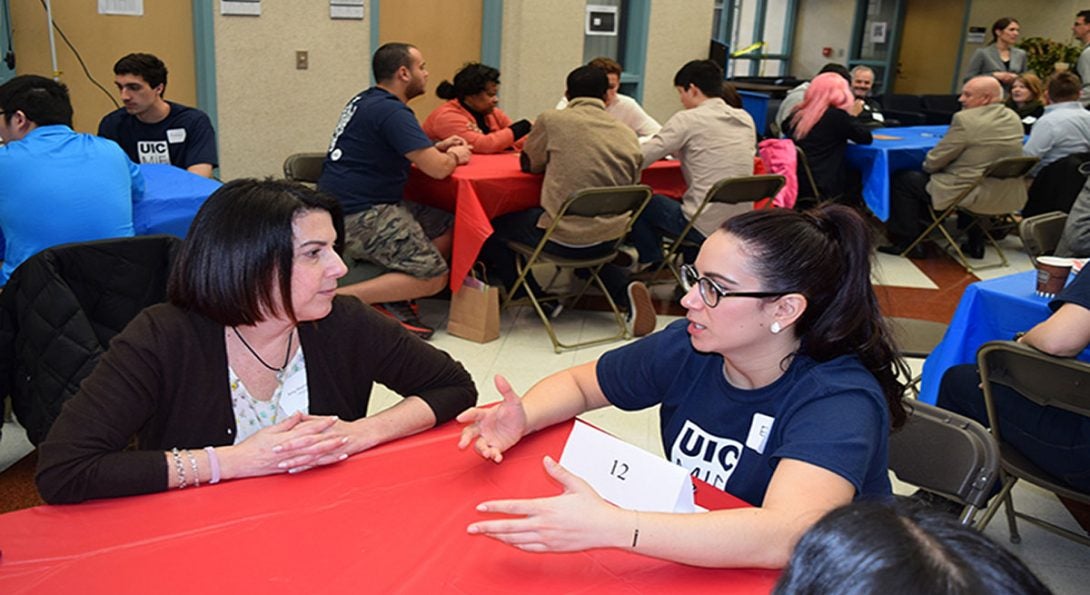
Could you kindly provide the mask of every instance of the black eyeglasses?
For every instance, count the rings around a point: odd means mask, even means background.
[[[736,297],[762,298],[781,297],[791,292],[737,292],[725,290],[708,277],[700,277],[694,266],[686,264],[681,267],[681,281],[685,291],[690,291],[693,286],[697,286],[703,302],[710,308],[716,307],[721,298]]]

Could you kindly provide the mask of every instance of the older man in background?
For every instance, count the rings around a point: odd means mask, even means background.
[[[949,129],[940,142],[928,152],[921,171],[902,171],[894,176],[891,194],[890,217],[887,223],[887,233],[892,245],[878,247],[880,252],[899,255],[932,221],[927,207],[929,203],[937,211],[948,208],[960,193],[973,184],[990,164],[1002,158],[1022,156],[1023,129],[1017,114],[1002,104],[1002,89],[999,82],[991,76],[978,76],[966,82],[959,97],[963,109],[955,114]],[[989,180],[976,189],[962,204],[969,207],[983,196],[999,210],[1020,208],[1026,201],[1026,186],[1018,180]],[[983,258],[983,235],[975,227],[970,230],[969,242],[961,247],[971,258]],[[909,257],[923,257],[926,251],[918,244]]]
[[[851,88],[857,104],[861,106],[861,110],[857,118],[864,123],[876,127],[883,125],[885,120],[878,102],[870,96],[875,78],[875,72],[868,66],[860,65],[851,69]]]

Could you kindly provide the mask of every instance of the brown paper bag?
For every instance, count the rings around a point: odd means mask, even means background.
[[[467,276],[461,288],[452,295],[447,329],[450,334],[479,343],[486,343],[499,337],[499,290],[478,278],[474,272]]]

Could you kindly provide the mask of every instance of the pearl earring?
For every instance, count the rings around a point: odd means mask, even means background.
[[[773,334],[777,334],[781,332],[782,328],[779,322],[774,320],[770,326],[770,330]]]

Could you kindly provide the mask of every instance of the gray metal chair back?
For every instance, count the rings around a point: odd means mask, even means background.
[[[993,485],[997,479],[1000,459],[998,447],[988,430],[974,420],[913,399],[903,399],[908,415],[906,424],[891,434],[889,448],[889,467],[900,480],[966,504],[959,520],[966,525],[971,525],[977,511],[985,507]]]
[[[1024,344],[1012,341],[993,341],[984,344],[978,351],[977,358],[991,432],[1000,446],[1002,488],[980,521],[981,527],[986,526],[1001,504],[1005,504],[1011,541],[1017,544],[1020,540],[1015,518],[1020,518],[1049,531],[1085,545],[1090,545],[1090,538],[1031,515],[1015,511],[1010,491],[1020,478],[1058,495],[1085,504],[1090,504],[1090,494],[1072,488],[1039,467],[1004,441],[997,410],[993,385],[1007,386],[1037,405],[1053,407],[1081,416],[1090,418],[1090,363],[1048,355]]]
[[[715,183],[707,192],[704,199],[686,225],[676,237],[666,236],[663,243],[663,262],[647,276],[647,281],[653,283],[662,281],[660,274],[663,268],[669,267],[675,282],[681,283],[679,266],[676,262],[682,247],[698,245],[687,239],[696,222],[710,203],[731,204],[739,204],[773,198],[782,189],[786,182],[785,176],[776,174],[744,176],[723,179]]]
[[[1053,211],[1025,218],[1019,224],[1018,231],[1025,250],[1031,258],[1054,253],[1062,236],[1068,215],[1058,211]]]
[[[290,155],[284,162],[283,167],[285,178],[293,181],[311,183],[316,184],[321,174],[323,165],[326,155],[325,153],[311,152],[305,153],[298,153]]]
[[[606,217],[630,213],[640,208],[642,203],[648,199],[650,190],[647,186],[639,185],[632,186],[588,188],[574,192],[564,204],[556,216],[557,220],[565,216],[594,217]]]

